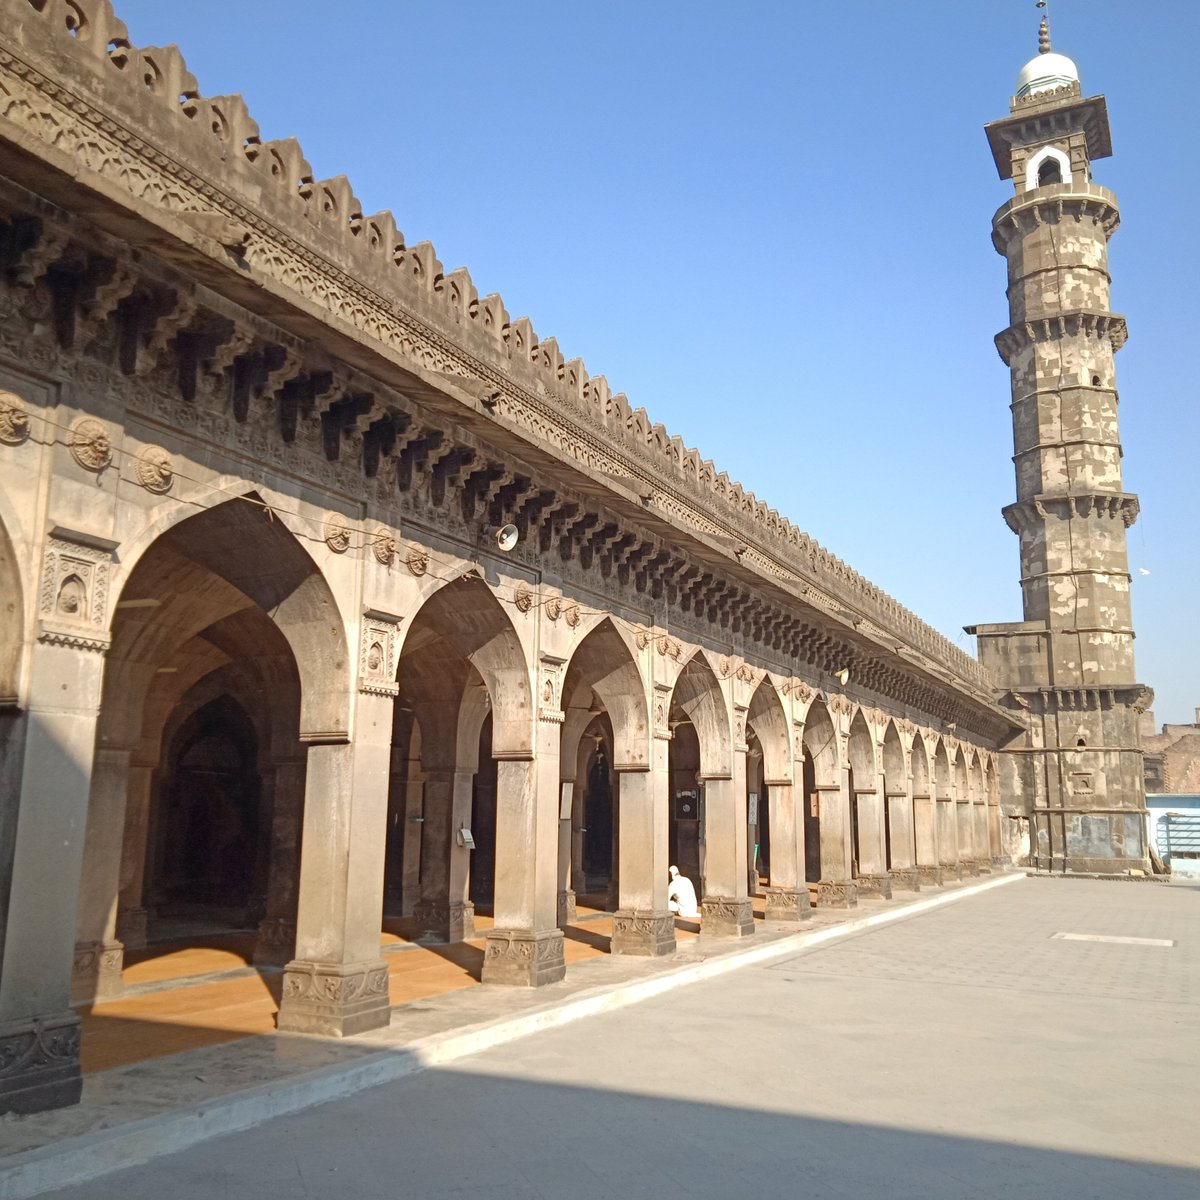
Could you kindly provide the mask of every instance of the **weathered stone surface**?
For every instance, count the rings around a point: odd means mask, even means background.
[[[618,910],[613,917],[613,929],[611,943],[611,953],[618,954],[660,956],[675,953],[676,947],[674,917],[668,912]]]
[[[77,1013],[68,1012],[0,1025],[0,1113],[29,1113],[78,1103],[82,1088],[80,1061],[80,1023]]]
[[[773,921],[792,922],[802,921],[810,917],[812,912],[808,887],[791,889],[787,888],[767,887],[765,891],[766,900],[764,913],[765,919]]]
[[[858,895],[857,888],[854,882],[846,881],[822,880],[818,884],[818,907],[845,908],[851,908],[857,906]]]
[[[701,933],[706,936],[729,937],[745,937],[754,933],[753,905],[749,898],[727,898],[716,896],[705,896],[701,902]]]
[[[349,964],[325,963],[297,960],[285,967],[278,1023],[281,1030],[330,1036],[347,1036],[387,1025],[390,1019],[387,964],[381,961]]]
[[[561,930],[531,932],[493,929],[488,932],[485,945],[482,982],[514,986],[537,987],[557,981],[565,977],[564,936]]]

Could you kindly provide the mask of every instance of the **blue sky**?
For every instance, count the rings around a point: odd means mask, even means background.
[[[1012,193],[996,176],[981,126],[1006,114],[1016,72],[1035,51],[1038,14],[1031,0],[966,0],[718,3],[707,0],[527,0],[519,5],[405,0],[202,0],[192,4],[116,0],[136,45],[179,43],[204,95],[241,91],[266,138],[297,136],[318,178],[346,173],[367,213],[389,207],[410,244],[431,239],[446,270],[465,264],[481,294],[499,290],[509,307],[649,413],[964,648],[975,650],[961,625],[1021,618],[1017,543],[999,513],[1014,496],[1008,378],[991,339],[1007,322],[1004,262],[990,246],[990,216]],[[1085,93],[1108,96],[1115,157],[1095,164],[1095,177],[1121,200],[1123,223],[1112,244],[1114,308],[1129,317],[1130,342],[1117,359],[1127,489],[1141,494],[1142,516],[1129,535],[1139,678],[1156,689],[1158,720],[1187,721],[1200,701],[1196,468],[1200,439],[1195,351],[1200,334],[1195,66],[1200,59],[1200,6],[1191,1],[1052,0],[1053,47],[1078,62]]]

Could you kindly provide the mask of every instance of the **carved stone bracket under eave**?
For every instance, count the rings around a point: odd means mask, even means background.
[[[1122,315],[1101,311],[1075,310],[1012,325],[998,333],[994,339],[997,350],[1005,365],[1011,367],[1014,355],[1025,346],[1073,336],[1108,337],[1115,352],[1124,346],[1128,335],[1126,320]]]
[[[1126,493],[1083,493],[1063,496],[1040,496],[1008,505],[1001,511],[1006,523],[1014,533],[1021,534],[1038,526],[1048,519],[1066,520],[1077,517],[1099,516],[1120,517],[1127,528],[1135,522],[1140,510],[1138,496]]]

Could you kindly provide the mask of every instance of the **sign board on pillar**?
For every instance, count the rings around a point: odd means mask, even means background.
[[[560,820],[568,820],[572,817],[573,799],[573,789],[574,785],[573,781],[569,781],[561,783],[560,807]]]
[[[464,826],[459,829],[457,835],[457,840],[459,845],[473,851],[477,847],[471,830]]]
[[[685,820],[694,821],[699,819],[699,810],[697,794],[695,791],[680,791],[675,793],[675,814],[676,820]]]
[[[748,824],[751,826],[757,826],[758,822],[758,807],[759,797],[757,793],[752,792],[748,794]]]

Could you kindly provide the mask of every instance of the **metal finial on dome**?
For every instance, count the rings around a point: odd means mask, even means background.
[[[1039,54],[1051,53],[1051,44],[1048,20],[1048,13],[1044,12],[1040,23],[1039,32]],[[1036,7],[1044,11],[1047,7],[1047,0],[1038,0]]]

